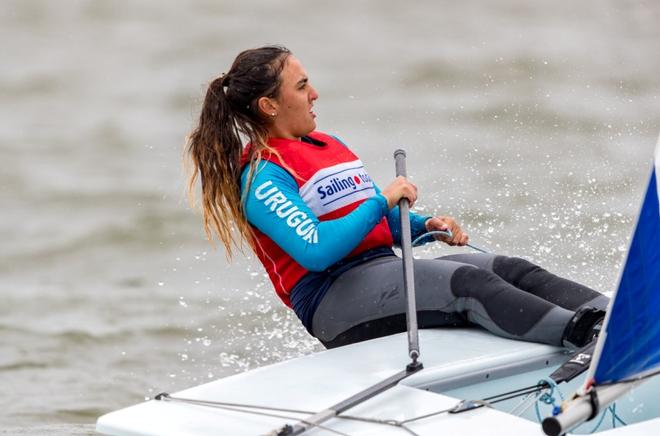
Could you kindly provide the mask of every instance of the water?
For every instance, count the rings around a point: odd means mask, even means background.
[[[649,1],[523,2],[450,2],[342,1],[314,3],[291,0],[276,2],[178,1],[68,1],[4,0],[0,17],[0,120],[0,200],[3,208],[0,217],[0,387],[0,434],[90,434],[97,416],[152,396],[321,349],[277,299],[260,266],[248,252],[230,264],[204,240],[199,213],[191,212],[184,195],[185,180],[180,162],[183,138],[194,124],[205,83],[227,69],[238,50],[268,43],[286,44],[302,60],[321,95],[316,107],[320,129],[342,136],[365,161],[373,178],[383,186],[393,175],[392,150],[406,147],[409,172],[421,189],[420,210],[453,215],[466,227],[476,245],[505,253],[522,255],[605,292],[612,292],[650,165],[650,158],[660,127],[660,52],[659,5]],[[436,256],[449,251],[439,245],[417,251],[420,257]]]

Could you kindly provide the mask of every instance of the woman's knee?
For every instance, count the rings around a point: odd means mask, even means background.
[[[474,298],[479,299],[488,298],[492,290],[498,289],[503,286],[508,286],[495,274],[488,270],[470,265],[465,265],[455,270],[451,278],[450,287],[453,298]]]
[[[542,273],[546,273],[547,271],[535,264],[525,259],[518,257],[512,257],[499,255],[495,257],[493,264],[493,272],[509,283],[517,285],[526,277],[531,274]]]

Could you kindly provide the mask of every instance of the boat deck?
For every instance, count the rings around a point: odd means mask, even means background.
[[[285,408],[319,412],[402,370],[409,361],[407,354],[407,337],[404,333],[309,355],[218,380],[173,394],[177,397]],[[554,365],[566,357],[565,351],[556,347],[503,339],[478,329],[434,329],[420,331],[420,348],[424,370],[405,379],[397,386],[351,409],[345,414],[370,418],[404,420],[455,406],[460,399],[438,393],[440,392]],[[259,416],[242,412],[176,402],[152,400],[105,415],[98,419],[97,429],[101,433],[115,435],[261,435],[269,433],[308,415],[288,412],[268,412],[287,417]],[[468,413],[452,415],[445,414],[411,423],[408,427],[419,435],[456,434],[467,435],[543,434],[539,424],[495,409],[482,408]],[[337,432],[354,435],[405,435],[405,430],[395,427],[334,418],[324,424]],[[326,430],[314,429],[307,434],[332,434]],[[513,390],[522,386],[508,386]]]
[[[306,356],[212,382],[174,394],[179,397],[307,410],[316,412],[332,405],[402,370],[409,361],[407,354],[407,335],[400,334]],[[425,369],[403,381],[400,385],[352,410],[353,415],[393,419],[405,419],[456,405],[456,399],[421,390],[416,388],[439,390],[441,384],[458,385],[470,378],[485,378],[484,370],[510,372],[513,366],[554,359],[564,354],[557,348],[502,339],[476,329],[420,330],[420,346]],[[257,416],[214,408],[169,402],[149,401],[99,418],[97,429],[103,433],[119,435],[150,435],[217,434],[220,430],[230,434],[263,434],[295,420]],[[358,425],[367,428],[358,430],[354,421],[342,422],[335,420],[336,431],[349,425],[351,433],[373,430],[379,434],[390,431],[400,434],[402,430],[369,424]],[[428,425],[436,420],[420,421],[414,428]],[[509,415],[498,413],[504,420]],[[293,414],[298,419],[306,416]],[[479,414],[496,411],[484,410]]]

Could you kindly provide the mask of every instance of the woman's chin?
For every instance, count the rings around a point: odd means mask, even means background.
[[[315,130],[316,130],[316,123],[314,120],[308,127],[307,131],[306,132],[303,136],[305,136],[311,133]]]

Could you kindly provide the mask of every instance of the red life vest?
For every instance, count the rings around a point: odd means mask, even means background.
[[[306,142],[280,138],[273,138],[267,143],[278,152],[280,157],[272,153],[264,152],[263,159],[276,164],[289,172],[298,185],[300,196],[320,221],[324,221],[339,218],[348,214],[368,198],[375,195],[373,184],[360,159],[343,144],[331,136],[318,132],[313,132],[306,136],[325,145],[316,145]],[[299,264],[271,239],[255,227],[251,227],[255,235],[255,245],[253,249],[268,273],[278,295],[287,306],[291,307],[289,295],[292,288],[308,271]],[[347,257],[351,257],[371,248],[394,245],[386,217],[383,218]],[[303,212],[294,212],[286,219],[308,243],[316,243],[317,238],[316,230]],[[241,158],[241,167],[247,166],[250,144],[245,149]],[[269,186],[255,191],[256,195],[267,195]]]

